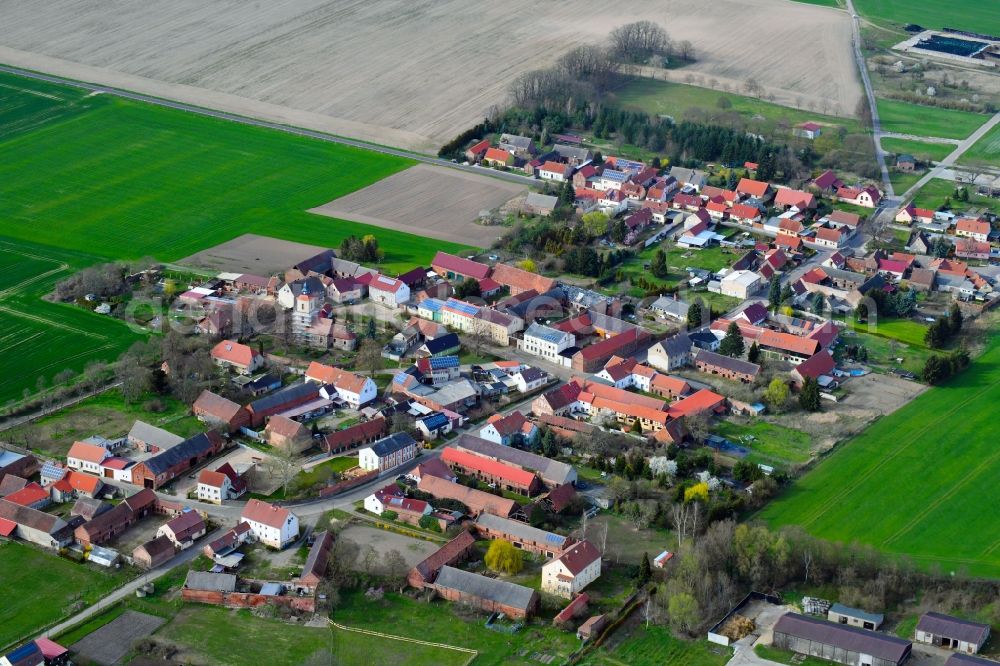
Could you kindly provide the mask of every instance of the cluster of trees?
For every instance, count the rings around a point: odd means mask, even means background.
[[[627,250],[615,250],[599,252],[589,245],[594,239],[608,233],[609,221],[604,217],[587,214],[588,220],[570,226],[551,220],[545,220],[533,225],[518,224],[497,243],[499,247],[513,254],[527,254],[540,260],[545,259],[552,263],[552,268],[591,277],[608,278],[614,275],[614,267],[619,265],[632,254]]]
[[[379,248],[378,240],[374,236],[369,234],[360,239],[353,235],[349,236],[343,240],[340,246],[338,256],[345,259],[359,263],[372,263],[377,264],[381,262],[384,257],[384,251]]]
[[[970,355],[965,349],[958,349],[947,355],[933,355],[928,358],[922,371],[922,380],[931,385],[935,385],[943,382],[968,367],[970,360]]]
[[[860,362],[867,362],[869,356],[867,346],[860,344],[849,344],[843,347],[839,347],[835,350],[835,354],[842,354],[842,356]]]
[[[778,273],[771,277],[769,284],[768,303],[770,309],[775,312],[784,304],[790,302],[793,297],[793,293],[790,284],[782,285]]]
[[[210,356],[210,340],[200,336],[186,336],[174,330],[170,330],[161,337],[135,343],[121,356],[115,366],[115,378],[121,383],[119,389],[126,404],[137,402],[149,393],[162,396],[171,395],[186,404],[192,404],[204,388],[210,388],[224,392],[229,390],[229,384],[221,381],[217,369]],[[169,372],[163,371],[164,363]]]
[[[916,293],[912,290],[898,290],[892,293],[887,293],[880,289],[870,289],[864,294],[866,298],[859,304],[855,311],[856,319],[860,322],[865,322],[873,315],[885,317],[898,317],[903,318],[908,317],[916,311]]]
[[[55,295],[59,300],[64,301],[82,300],[85,296],[93,294],[102,299],[107,299],[122,295],[128,290],[125,278],[128,273],[128,265],[117,263],[108,263],[90,267],[76,273],[58,282],[55,288]]]
[[[481,287],[478,281],[472,278],[465,278],[454,287],[454,294],[456,298],[465,299],[481,296]]]
[[[953,303],[948,316],[941,316],[937,318],[934,323],[929,326],[925,336],[925,342],[930,348],[940,349],[949,343],[961,330],[964,319],[960,309],[957,303]]]
[[[486,566],[493,571],[509,575],[518,574],[523,568],[523,552],[508,541],[501,539],[494,539],[490,544],[484,559]]]

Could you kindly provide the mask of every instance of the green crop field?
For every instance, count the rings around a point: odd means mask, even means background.
[[[132,258],[148,255],[171,262],[247,232],[334,247],[347,235],[374,233],[385,251],[387,270],[407,270],[428,260],[437,249],[462,251],[458,245],[358,223],[317,216],[306,211],[411,166],[409,160],[105,95],[87,96],[66,87],[0,74],[0,108],[5,108],[14,131],[0,133],[0,182],[4,182],[4,195],[0,200],[0,219],[6,236],[92,253],[109,259]]]
[[[855,7],[864,17],[878,21],[898,24],[902,26],[908,23],[918,24],[925,28],[937,29],[948,27],[962,30],[995,35],[1000,35],[1000,4],[986,0],[954,0],[947,2],[940,0],[856,0]]]
[[[808,4],[812,4],[822,6],[835,8],[839,8],[842,6],[838,0],[795,0],[801,2]]]
[[[70,614],[72,604],[78,600],[91,604],[125,581],[122,573],[112,573],[92,565],[79,564],[60,557],[53,552],[16,542],[0,543],[0,580],[3,586],[3,601],[0,605],[0,648],[36,632]]]
[[[888,137],[881,140],[881,145],[885,151],[896,154],[909,154],[922,161],[940,161],[956,149],[955,144],[925,142]]]
[[[960,139],[964,139],[989,119],[986,115],[969,112],[919,105],[879,98],[877,105],[883,131],[920,136],[927,136]]]
[[[835,117],[782,106],[750,97],[689,85],[637,77],[632,79],[614,94],[619,105],[645,111],[651,114],[672,116],[678,121],[682,119],[686,110],[697,107],[711,114],[734,112],[748,118],[761,116],[772,122],[782,121],[791,124],[812,121],[842,126],[852,133],[862,131],[857,119]],[[720,98],[727,98],[732,106],[725,111],[716,106]]]
[[[959,163],[975,160],[994,163],[992,164],[996,165],[1000,164],[1000,125],[996,125],[959,158]]]
[[[1000,515],[994,509],[1000,505],[1000,450],[996,447],[994,406],[1000,397],[1000,337],[993,337],[985,353],[962,374],[942,386],[929,389],[906,406],[874,423],[864,433],[843,445],[759,514],[772,526],[799,525],[816,536],[836,541],[861,541],[894,555],[906,556],[922,566],[938,565],[946,572],[965,570],[972,575],[1000,577]]]
[[[0,237],[0,350],[0,372],[6,379],[0,387],[0,405],[20,398],[25,390],[34,391],[40,376],[48,386],[53,376],[66,368],[78,373],[90,362],[96,360],[112,360],[142,336],[120,321],[92,313],[73,305],[54,303],[42,299],[59,279],[69,276],[73,271],[99,261],[96,256]]]

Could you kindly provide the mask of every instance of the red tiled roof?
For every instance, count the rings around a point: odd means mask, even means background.
[[[385,418],[380,417],[371,420],[362,422],[344,429],[327,434],[324,438],[325,443],[328,450],[338,449],[367,441],[384,433],[388,427]]]
[[[23,506],[29,506],[48,499],[50,494],[38,484],[33,482],[27,485],[23,488],[5,497],[6,500]]]
[[[486,265],[461,257],[456,256],[438,250],[432,262],[432,267],[441,270],[476,279],[481,279],[487,277],[490,272],[490,267]]]
[[[753,206],[745,204],[736,204],[732,207],[731,216],[743,219],[755,219],[761,216],[760,210]]]
[[[690,396],[674,403],[669,406],[669,413],[675,418],[686,415],[693,414],[708,410],[717,410],[725,401],[725,397],[706,389],[701,389]]]
[[[817,380],[821,375],[829,374],[835,367],[835,363],[833,358],[825,349],[815,354],[795,367],[794,371],[802,377],[810,377]]]
[[[736,188],[737,193],[746,194],[756,197],[763,197],[768,190],[769,184],[765,182],[757,181],[753,179],[745,178],[741,178]]]
[[[498,282],[509,287],[513,290],[526,291],[534,289],[540,293],[544,293],[552,289],[556,284],[555,280],[502,263],[495,266],[491,277]]]
[[[657,374],[651,381],[651,387],[657,388],[678,395],[683,395],[690,391],[690,386],[685,380],[667,375]]]
[[[501,436],[508,436],[523,432],[523,427],[527,421],[526,417],[519,411],[515,411],[505,416],[497,413],[488,419],[488,424],[493,426]]]
[[[511,158],[511,154],[504,150],[492,147],[485,152],[484,159],[489,160],[494,160],[507,163]]]
[[[91,495],[96,493],[103,483],[101,479],[92,475],[82,472],[72,470],[66,475],[65,480],[71,485],[74,490],[84,492]]]
[[[821,227],[816,232],[816,239],[832,242],[838,242],[841,240],[842,234],[839,230],[831,228]]]
[[[600,341],[582,349],[578,353],[585,360],[597,359],[603,356],[611,356],[617,351],[649,335],[641,329],[637,328],[628,330]]]
[[[819,188],[824,189],[838,187],[842,184],[835,174],[832,170],[826,170],[812,182]]]
[[[429,493],[436,498],[444,498],[458,500],[475,512],[485,511],[504,517],[510,516],[518,505],[512,500],[508,499],[455,483],[448,480],[429,475],[422,475],[418,485],[419,490]]]
[[[240,411],[243,408],[238,404],[214,393],[206,389],[199,396],[193,405],[193,410],[197,413],[205,413],[227,423],[233,419]]]
[[[963,232],[973,234],[977,234],[988,235],[991,230],[990,224],[987,222],[975,219],[963,218],[956,221],[956,232]]]
[[[843,225],[853,227],[857,227],[860,223],[860,215],[844,211],[833,211],[829,215],[825,216],[832,222]]]
[[[226,475],[219,472],[205,469],[200,472],[197,483],[216,488],[222,488],[226,479]]]
[[[540,171],[544,171],[563,174],[563,176],[567,176],[571,174],[573,169],[571,166],[557,162],[551,161],[546,161],[539,169]]]
[[[305,375],[307,379],[323,384],[332,385],[340,389],[354,393],[360,394],[364,387],[368,378],[353,373],[343,369],[312,361],[308,367]]]
[[[801,209],[806,208],[810,208],[815,206],[815,198],[813,194],[803,191],[786,188],[782,188],[777,190],[774,203],[775,205],[790,206],[794,206]]]
[[[110,455],[106,449],[100,446],[81,442],[75,442],[71,447],[66,457],[81,460],[92,463],[99,464]]]
[[[490,147],[490,143],[488,139],[483,139],[469,148],[468,147],[467,152],[477,155],[486,151]]]
[[[243,366],[249,366],[254,360],[260,353],[248,346],[235,341],[227,340],[223,340],[216,344],[211,351],[212,358]]]
[[[503,463],[450,447],[446,447],[442,452],[441,458],[444,462],[457,465],[465,469],[473,470],[512,482],[525,487],[530,486],[536,477],[532,472]]]
[[[601,559],[601,553],[593,544],[585,540],[576,543],[561,554],[558,559],[570,572],[574,576],[578,574],[595,561]]]
[[[255,522],[279,529],[283,526],[290,513],[287,509],[281,508],[256,499],[250,499],[247,503],[241,515],[241,519]]]
[[[0,536],[5,537],[9,537],[13,534],[17,527],[17,523],[11,520],[4,518],[0,518]]]

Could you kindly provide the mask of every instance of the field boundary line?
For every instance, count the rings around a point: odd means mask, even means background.
[[[107,342],[109,340],[108,336],[78,328],[36,315],[29,314],[23,311],[17,310],[5,305],[0,305],[0,311],[8,314],[26,319],[64,330],[84,336]]]
[[[999,378],[965,400],[959,403],[936,419],[918,430],[907,442],[888,455],[882,458],[872,467],[856,479],[854,483],[844,488],[825,502],[814,515],[802,523],[803,527],[811,525],[836,505],[838,500],[855,491],[862,485],[877,471],[914,445],[918,436],[925,433],[971,402],[977,399],[1000,384]]]
[[[331,620],[330,624],[339,629],[350,632],[354,632],[386,639],[395,640],[439,648],[448,649],[469,654],[478,657],[479,651],[474,649],[427,641],[407,637],[388,634],[371,630],[364,629],[345,626]]]
[[[950,490],[940,496],[915,515],[909,522],[904,525],[887,539],[883,544],[890,544],[917,525],[924,518],[966,486],[970,481],[981,473],[1000,457],[1000,449],[972,469],[971,473],[967,474],[961,482],[954,484]]]

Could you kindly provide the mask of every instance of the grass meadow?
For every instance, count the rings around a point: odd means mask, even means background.
[[[960,163],[964,161],[967,162],[974,160],[981,161],[987,161],[996,164],[1000,161],[1000,125],[995,126],[980,139],[967,151],[962,156],[958,161]]]
[[[922,161],[940,161],[956,149],[956,145],[948,143],[934,143],[888,137],[881,140],[881,145],[886,152],[897,154],[909,154]]]
[[[667,627],[652,625],[647,628],[640,624],[634,624],[618,631],[626,635],[622,641],[616,633],[612,642],[591,652],[581,663],[588,666],[618,666],[625,664],[632,666],[658,666],[664,664],[697,664],[701,666],[722,666],[728,662],[732,655],[733,650],[709,643],[705,640],[683,640],[674,637]]]
[[[124,574],[110,572],[92,565],[79,564],[60,557],[53,552],[16,542],[0,543],[0,579],[3,583],[3,601],[0,605],[0,649],[31,634],[36,632],[70,614],[73,604],[79,600],[90,605],[124,582]]]
[[[954,0],[950,2],[901,0],[856,0],[855,6],[858,12],[866,18],[878,21],[898,24],[902,27],[909,23],[914,23],[929,29],[937,29],[948,27],[962,30],[995,35],[1000,35],[1000,4],[981,0]]]
[[[944,204],[948,197],[953,197],[957,185],[953,181],[937,178],[933,178],[918,191],[913,200],[915,206],[935,210]],[[967,207],[984,207],[1000,215],[1000,200],[983,196],[970,191],[969,202],[952,202],[960,209]]]
[[[986,115],[970,112],[918,105],[894,100],[878,98],[877,105],[883,131],[914,135],[959,139],[964,139],[989,119]]]
[[[682,120],[688,109],[699,108],[712,115],[723,115],[727,113],[736,113],[748,119],[760,116],[771,122],[792,125],[807,121],[843,126],[850,132],[860,132],[861,128],[857,120],[852,118],[843,118],[787,107],[746,96],[685,84],[635,77],[614,93],[617,103],[623,107],[638,109],[654,115],[670,115],[678,121]],[[731,108],[722,110],[717,105],[721,97],[730,101]]]
[[[1000,338],[994,337],[983,354],[966,371],[942,386],[931,388],[904,407],[874,423],[862,434],[841,446],[758,515],[773,526],[798,525],[817,536],[834,541],[857,541],[870,544],[890,554],[905,557],[924,567],[991,577],[1000,576],[1000,515],[993,508],[1000,506],[1000,484],[995,483],[1000,470],[1000,449],[996,448],[994,406],[1000,397]]]

